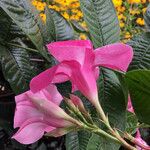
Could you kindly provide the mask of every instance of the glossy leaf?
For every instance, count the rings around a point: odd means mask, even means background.
[[[99,136],[95,134],[90,133],[85,131],[79,131],[81,132],[77,132],[69,133],[67,136],[66,144],[67,150],[101,150],[101,149],[105,150],[109,150],[111,147],[111,150],[117,150],[119,146],[119,145],[105,138]]]
[[[138,123],[138,120],[135,114],[130,112],[128,112],[127,115],[127,119],[126,132],[127,132],[131,134],[135,134],[136,132],[137,127]]]
[[[55,27],[56,41],[62,41],[74,39],[74,31],[69,22],[60,14],[54,10],[51,9],[50,11],[53,18]]]
[[[70,133],[67,135],[66,136],[66,150],[87,150],[87,146],[90,138],[91,137],[91,133],[83,131],[79,131],[81,132],[74,132]]]
[[[28,89],[29,83],[29,82],[34,75],[36,75],[33,73],[35,73],[30,63],[30,61],[28,53],[24,49],[11,46],[10,45],[9,49],[1,45],[0,46],[0,54],[2,69],[5,79],[8,81],[11,87],[16,94],[23,92]],[[21,45],[25,47],[27,46],[20,40],[16,38],[13,42]]]
[[[150,125],[150,107],[150,70],[136,70],[134,71],[128,72],[126,75],[126,81],[128,85],[131,98],[132,103],[134,108],[134,110],[139,120],[140,121],[142,122]]]
[[[150,31],[150,3],[147,8],[146,13],[144,15],[144,19],[147,31]]]
[[[105,150],[109,150],[109,149],[113,150],[117,150],[120,146],[120,145],[113,142],[109,139],[101,137],[97,136],[99,135],[93,134],[92,135],[89,141],[87,146],[87,150],[101,150],[101,149]]]
[[[73,20],[72,19],[71,23],[73,27],[75,30],[76,31],[80,33],[87,33],[88,31],[80,25],[77,21]]]
[[[136,36],[127,43],[131,46],[132,46],[134,52],[134,56],[132,62],[129,67],[129,70],[142,69],[150,69],[150,34],[148,33],[143,33],[143,34]]]
[[[117,76],[113,71],[107,69],[101,69],[99,83],[99,99],[105,112],[108,116],[111,124],[117,128],[121,130],[125,130],[126,118],[126,104],[127,104],[123,90],[119,80]]]
[[[85,20],[89,29],[93,43],[95,47],[95,48],[112,43],[119,41],[120,31],[119,23],[117,17],[114,6],[112,2],[112,0],[80,0],[81,10],[83,11],[84,17]]]
[[[0,6],[17,25],[26,35],[32,42],[38,50],[45,58],[49,60],[49,58],[45,49],[43,46],[43,38],[40,29],[38,25],[38,20],[37,22],[32,12],[28,9],[27,8],[29,7],[23,6],[26,4],[24,0],[24,3],[19,0],[16,1],[12,0],[6,1],[8,0],[1,0],[0,2]]]
[[[10,27],[12,23],[11,20],[4,11],[0,8],[0,42],[2,42],[3,43],[6,39],[10,38],[7,36],[9,35]]]
[[[47,38],[46,42],[49,43],[56,40],[55,27],[55,26],[52,14],[51,15],[51,11],[47,6],[46,8],[46,32]]]

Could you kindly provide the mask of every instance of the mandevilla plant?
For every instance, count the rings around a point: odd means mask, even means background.
[[[15,127],[20,127],[19,131],[12,137],[24,144],[29,144],[34,142],[41,138],[46,131],[46,135],[55,137],[63,135],[71,131],[84,130],[106,137],[124,146],[128,149],[134,150],[136,148],[125,141],[116,128],[111,127],[109,120],[109,116],[106,116],[101,106],[100,102],[98,98],[98,92],[96,83],[96,79],[98,78],[99,74],[97,66],[101,66],[106,67],[120,71],[126,71],[128,66],[131,61],[133,56],[133,52],[131,47],[120,43],[108,45],[97,49],[93,52],[91,41],[80,41],[77,40],[73,41],[68,41],[52,43],[47,45],[49,51],[60,63],[53,67],[43,72],[37,76],[33,78],[30,84],[30,91],[29,91],[18,96],[16,96],[16,101],[17,107],[14,121]],[[63,98],[62,97],[57,90],[54,84],[64,82],[68,80],[70,80],[72,84],[72,91],[79,90],[93,105],[97,111],[100,117],[99,120],[101,122],[106,126],[108,130],[107,132],[96,125],[92,119],[89,113],[85,108],[82,102],[79,97],[72,95],[68,98],[64,98],[67,105],[67,111],[71,113],[69,115],[66,113],[58,106]],[[125,133],[122,135],[141,148],[150,149],[150,148],[133,137],[129,133]],[[34,133],[36,129],[36,134]]]
[[[106,67],[120,71],[126,71],[128,66],[132,59],[133,55],[132,49],[130,46],[119,43],[105,46],[97,49],[93,52],[91,41],[80,41],[76,40],[74,41],[70,41],[58,42],[47,45],[48,49],[53,56],[61,63],[43,72],[37,76],[33,78],[30,84],[30,91],[22,94],[16,97],[17,110],[15,114],[15,127],[20,127],[19,131],[12,137],[24,144],[28,144],[32,143],[36,141],[43,136],[44,132],[47,132],[46,135],[56,136],[60,136],[65,134],[73,130],[86,130],[111,139],[118,143],[122,144],[124,146],[128,149],[137,149],[134,147],[127,143],[115,128],[111,127],[109,121],[109,117],[105,115],[98,98],[98,92],[96,84],[96,80],[99,75],[97,66],[101,66]],[[99,120],[108,128],[108,132],[105,131],[97,126],[93,121],[90,115],[86,110],[80,98],[72,95],[68,98],[64,98],[68,107],[67,109],[70,113],[70,116],[66,113],[58,106],[62,99],[54,84],[67,81],[70,80],[72,84],[72,91],[79,90],[93,105],[97,111],[100,117]],[[135,144],[143,148],[150,149],[150,147],[147,147],[130,135],[126,133],[124,133],[128,139]],[[34,133],[36,129],[36,134]]]
[[[0,0],[0,70],[3,74],[2,81],[10,85],[9,90],[15,95],[16,109],[13,117],[13,111],[10,118],[14,117],[14,122],[5,116],[13,107],[8,105],[7,97],[5,97],[5,101],[0,99],[0,126],[11,137],[13,148],[20,149],[52,149],[43,142],[41,143],[43,137],[65,137],[64,145],[66,150],[118,150],[123,147],[130,150],[150,150],[149,141],[144,141],[140,132],[141,128],[150,128],[150,77],[150,22],[150,7],[148,7],[145,17],[146,27],[145,32],[136,36],[126,44],[120,43],[120,29],[115,9],[111,0],[80,0],[80,4],[86,23],[88,27],[88,31],[82,31],[78,23],[72,24],[54,10],[47,7],[45,8],[46,18],[46,23],[42,22],[38,13],[31,4],[30,0]],[[83,32],[88,36],[88,40],[79,40],[79,32]],[[14,144],[14,140],[17,141],[23,145]],[[14,99],[11,99],[13,104],[14,108]],[[37,142],[37,147],[33,143]]]

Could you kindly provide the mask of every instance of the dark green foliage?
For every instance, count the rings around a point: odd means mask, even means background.
[[[150,70],[137,70],[129,72],[126,75],[126,81],[128,85],[131,98],[134,109],[137,116],[140,121],[150,125],[150,109],[149,111],[150,105]]]
[[[25,1],[21,2],[21,3],[22,4],[18,5],[20,2],[19,0],[16,1],[12,0],[6,1],[8,0],[1,0],[0,2],[0,6],[14,22],[26,35],[31,41],[35,46],[40,53],[47,59],[49,60],[48,54],[47,53],[44,47],[43,43],[43,39],[42,34],[40,28],[38,24],[38,22],[33,15],[32,11],[31,11],[29,6],[28,8],[25,4],[27,4],[27,2],[25,3]]]
[[[12,46],[7,48],[3,46],[0,46],[0,50],[1,52],[0,56],[1,60],[2,69],[5,79],[9,82],[11,87],[16,94],[22,93],[23,92],[27,90],[28,90],[29,86],[29,82],[34,75],[35,77],[35,74],[32,67],[30,63],[30,61],[28,53],[24,49],[15,47]],[[16,43],[23,46],[23,47],[27,47],[26,46],[20,39],[16,39],[12,41],[12,43]]]
[[[81,8],[82,12],[83,10],[84,18],[88,26],[89,31],[95,48],[112,43],[118,42],[120,38],[120,29],[117,17],[114,6],[111,0],[80,0]]]
[[[132,46],[134,53],[134,57],[131,64],[130,63],[129,70],[142,69],[150,69],[150,33],[146,32],[148,33],[143,33],[137,36],[136,36],[127,43],[131,46]]]

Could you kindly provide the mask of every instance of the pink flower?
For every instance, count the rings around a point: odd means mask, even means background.
[[[139,130],[138,129],[136,134],[135,141],[136,139],[135,143],[139,145],[143,145],[143,148],[145,145],[145,149],[148,149],[146,150],[150,149],[150,148],[147,144],[141,137],[141,135]],[[142,150],[142,148],[138,146],[137,147],[138,150]]]
[[[74,127],[75,125],[76,124],[72,123],[73,119],[60,108],[59,105],[62,100],[62,97],[57,90],[57,89],[54,85],[50,84],[49,86],[42,90],[36,93],[35,94],[30,91],[28,91],[15,97],[16,103],[16,110],[14,120],[14,128],[19,127],[20,127],[19,131],[12,137],[21,143],[26,144],[30,144],[35,142],[41,138],[44,134],[46,132],[54,132],[52,133],[56,136],[60,136],[63,132],[64,135],[64,131],[62,132],[60,134],[60,130],[64,128],[70,127]]]
[[[82,113],[87,114],[87,112],[82,101],[79,97],[72,94],[70,94],[70,97],[71,101],[74,105],[74,106],[78,108]]]
[[[144,149],[149,150],[150,150],[150,148],[147,144],[141,137],[141,135],[139,129],[137,129],[136,137],[135,138],[133,142],[137,145],[137,147],[136,145],[137,150],[142,150],[144,147]],[[131,100],[130,95],[128,97],[128,101],[127,110],[132,113],[134,113],[134,108],[133,108]],[[141,148],[142,146],[143,148]]]
[[[130,96],[129,94],[128,99],[127,110],[132,113],[134,113],[134,111],[131,100]]]
[[[58,60],[59,64],[49,69],[32,79],[30,86],[31,90],[35,92],[43,88],[49,84],[51,83],[55,83],[64,82],[68,80],[72,81],[72,91],[77,90],[77,89],[85,96],[89,99],[95,107],[98,103],[98,93],[97,89],[96,80],[98,78],[99,74],[98,70],[98,66],[106,67],[112,69],[122,71],[126,71],[130,62],[131,62],[133,55],[132,49],[130,46],[123,44],[120,43],[112,44],[99,48],[97,48],[94,52],[91,42],[87,40],[81,41],[83,40],[76,40],[74,41],[67,41],[51,43],[52,44],[47,45],[49,52],[54,56],[56,60]]]

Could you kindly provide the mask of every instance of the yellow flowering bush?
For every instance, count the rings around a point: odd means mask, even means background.
[[[135,34],[140,32],[141,31],[143,26],[144,26],[144,22],[143,15],[145,13],[147,5],[148,5],[149,1],[150,0],[125,0],[127,1],[119,0],[113,0],[113,2],[117,11],[118,19],[119,19],[120,27],[122,32],[121,33],[122,40],[125,42],[129,39]]]
[[[121,35],[122,41],[125,41],[131,38],[133,34],[138,33],[141,31],[144,24],[143,14],[145,13],[146,9],[147,6],[150,1],[150,0],[113,0],[114,5],[116,9],[120,25],[121,31]],[[80,5],[79,0],[49,0],[49,4],[48,7],[60,12],[67,20],[73,20],[78,21],[81,26],[85,28],[86,28],[86,24],[83,19],[83,14],[80,9]],[[41,12],[40,15],[43,21],[45,22],[46,18],[46,16],[44,13],[44,9],[46,5],[46,2],[41,0],[32,0],[32,4]],[[80,39],[84,39],[87,37],[83,34],[81,34],[80,37]]]

